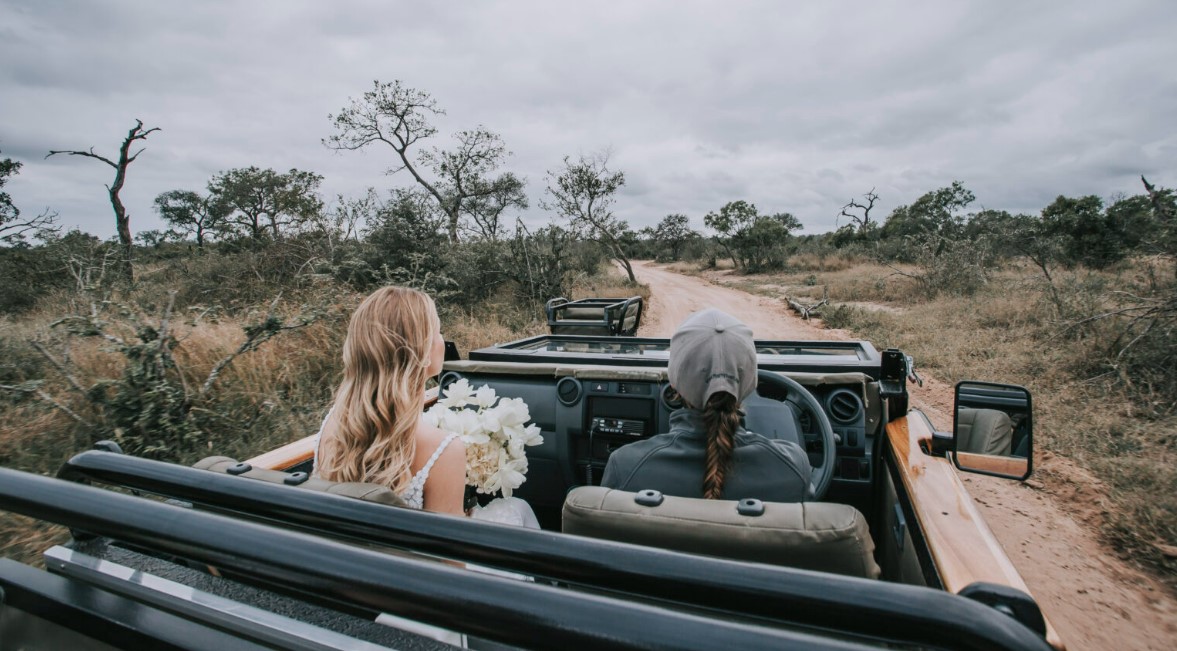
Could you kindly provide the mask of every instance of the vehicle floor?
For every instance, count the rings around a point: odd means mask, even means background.
[[[1177,647],[1177,602],[1157,580],[1119,559],[1082,517],[1090,508],[1099,483],[1065,459],[1045,454],[1036,464],[1075,488],[1068,491],[1045,490],[1041,481],[1018,482],[962,473],[965,485],[1001,544],[1070,650],[1089,651],[1108,649],[1170,650]],[[704,277],[686,276],[648,262],[633,263],[638,280],[650,287],[651,297],[646,306],[638,336],[669,337],[677,324],[693,312],[708,307],[722,309],[744,320],[759,338],[814,340],[847,340],[856,338],[847,331],[824,328],[795,316],[778,299],[750,294],[724,285],[724,271]],[[922,372],[924,387],[912,387],[912,407],[926,412],[938,429],[951,429],[953,387]]]

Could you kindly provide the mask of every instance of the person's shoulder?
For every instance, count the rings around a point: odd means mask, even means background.
[[[452,457],[460,456],[464,459],[465,449],[464,444],[459,436],[423,422],[419,422],[415,433],[418,449],[425,451],[425,457],[431,456],[445,443],[445,449],[440,455]],[[451,439],[447,443],[447,438]]]
[[[678,437],[678,433],[671,432],[656,435],[626,444],[612,454],[609,458],[621,452],[625,452],[626,455],[637,456],[656,449],[672,444]]]
[[[804,454],[803,450],[796,442],[780,439],[771,439],[763,435],[749,431],[744,431],[739,441],[742,446],[752,446],[766,448],[778,454],[792,457],[798,454]]]

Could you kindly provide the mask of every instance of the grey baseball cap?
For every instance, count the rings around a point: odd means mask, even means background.
[[[688,404],[701,409],[715,392],[728,392],[741,401],[755,390],[757,383],[757,357],[751,329],[732,316],[716,309],[707,309],[690,315],[678,328],[671,338],[669,353],[668,377],[671,384]]]

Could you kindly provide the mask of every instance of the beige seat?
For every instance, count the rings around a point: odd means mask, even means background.
[[[738,502],[664,496],[657,506],[646,506],[635,501],[639,494],[594,486],[582,486],[571,491],[564,503],[562,529],[567,533],[693,553],[868,578],[878,578],[880,570],[873,557],[874,545],[865,517],[852,506],[832,503],[763,503],[763,513],[757,516],[740,514],[737,509]]]
[[[961,407],[958,411],[956,427],[957,450],[971,453],[1004,456],[1010,456],[1013,430],[1011,418],[1002,411],[990,409],[978,409]]]
[[[297,488],[322,492],[393,506],[404,506],[404,502],[388,487],[376,484],[364,483],[336,482],[311,477],[293,486]],[[239,466],[239,462],[232,458],[221,456],[214,456],[203,459],[195,464],[195,468],[230,474],[276,484],[286,484],[287,480],[292,477],[291,473],[254,467],[245,472],[235,473],[228,473],[229,469]]]

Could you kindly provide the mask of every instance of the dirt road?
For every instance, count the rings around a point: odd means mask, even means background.
[[[1072,651],[1100,651],[1110,649],[1172,650],[1177,647],[1177,602],[1154,580],[1120,560],[1098,540],[1097,535],[1070,514],[1084,509],[1081,503],[1061,504],[1050,494],[1036,488],[1037,482],[1023,483],[967,474],[961,477],[997,537],[1056,629]],[[639,336],[670,336],[677,324],[694,311],[712,306],[738,316],[750,326],[758,338],[791,339],[849,339],[853,336],[843,331],[825,329],[802,320],[788,311],[781,301],[736,290],[695,277],[681,275],[641,261],[634,266],[639,281],[648,285],[652,293]],[[939,429],[951,428],[952,387],[924,374],[924,388],[912,387],[912,405],[928,414]],[[1056,457],[1045,458],[1054,471],[1081,474],[1081,470]],[[1073,500],[1091,499],[1078,490]]]

